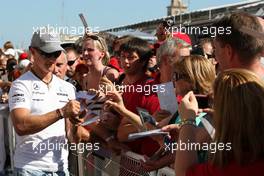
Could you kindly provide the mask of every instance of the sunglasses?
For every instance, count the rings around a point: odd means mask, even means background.
[[[173,81],[185,80],[189,78],[188,77],[186,74],[181,74],[177,72],[174,72],[173,75]]]
[[[103,49],[103,51],[106,51],[106,46],[105,42],[103,38],[97,35],[93,34],[87,34],[84,36],[84,40],[90,39],[95,40],[99,42]]]
[[[58,51],[50,53],[47,53],[39,49],[37,49],[38,53],[48,59],[57,59],[60,55],[62,51]]]
[[[77,59],[73,60],[67,62],[68,66],[72,66],[75,62]]]

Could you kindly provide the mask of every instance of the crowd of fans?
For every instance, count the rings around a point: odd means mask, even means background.
[[[6,42],[0,52],[0,62],[1,78],[0,85],[2,92],[1,103],[9,103],[10,114],[18,140],[15,153],[15,173],[19,175],[27,173],[34,175],[54,173],[68,175],[67,151],[49,151],[45,148],[45,153],[34,153],[37,146],[42,142],[95,143],[99,142],[101,147],[111,151],[115,154],[125,151],[131,151],[146,157],[146,161],[141,162],[143,168],[147,171],[157,170],[166,166],[173,168],[177,176],[190,175],[262,175],[264,163],[264,96],[264,67],[261,62],[264,56],[264,19],[245,13],[233,13],[224,17],[212,25],[216,27],[231,27],[231,34],[217,34],[215,38],[203,38],[194,46],[188,34],[178,33],[168,33],[166,21],[158,25],[156,34],[158,41],[153,44],[134,36],[110,37],[103,33],[86,33],[82,38],[71,44],[62,44],[54,42],[48,45],[48,39],[53,40],[49,34],[34,33],[28,50],[21,51],[15,49],[10,41]],[[172,81],[174,88],[173,95],[178,103],[178,108],[177,112],[171,112],[167,109],[161,109],[158,94],[154,89],[155,85],[161,85]],[[220,147],[216,151],[196,149],[185,149],[165,150],[166,146],[177,143],[194,144],[217,144],[230,147]],[[152,129],[159,129],[170,134],[166,136],[159,135],[130,140],[128,135]],[[202,113],[206,113],[206,117],[215,129],[215,134],[211,137],[204,125],[197,123],[197,117]],[[76,98],[75,93],[85,91],[90,95],[96,95],[92,101],[98,106],[92,109],[87,108],[91,102],[86,102]],[[156,121],[154,125],[149,122],[144,122],[138,113],[138,108],[142,108],[149,112]],[[82,127],[82,123],[99,115],[99,120]],[[153,88],[146,93],[146,87]],[[135,89],[140,87],[144,89]]]

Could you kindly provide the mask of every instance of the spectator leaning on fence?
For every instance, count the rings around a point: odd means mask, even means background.
[[[201,56],[197,56],[190,55],[192,56],[183,57],[177,60],[173,65],[173,79],[176,90],[176,95],[182,97],[190,91],[194,91],[196,95],[197,94],[202,94],[206,97],[212,90],[212,85],[215,78],[215,73],[213,64],[207,59]],[[170,152],[165,155],[161,157],[156,160],[148,160],[143,163],[143,167],[149,171],[156,170],[165,166],[168,166],[174,162],[176,153]],[[177,112],[171,116],[171,115],[159,122],[158,127],[164,127],[165,125],[172,124],[164,128],[169,128],[169,126],[178,126],[181,120]],[[199,128],[198,132],[196,133],[197,139],[201,142],[206,142],[210,141],[207,135],[199,135],[208,133],[203,128]],[[177,142],[177,137],[172,135],[172,142]],[[162,146],[163,142],[164,144],[164,140],[158,140]],[[206,107],[207,109],[209,105],[202,105]],[[203,107],[198,107],[201,108]]]
[[[122,95],[124,102],[125,107],[130,111],[137,113],[136,107],[140,107],[146,109],[152,114],[159,109],[159,102],[156,93],[155,93],[149,89],[148,92],[144,89],[147,87],[151,87],[154,83],[153,79],[148,77],[145,73],[146,72],[149,59],[151,56],[151,50],[147,41],[137,38],[131,38],[128,42],[123,44],[120,48],[121,54],[120,58],[121,62],[121,65],[124,70],[124,75],[120,76],[122,84],[125,88],[125,89]],[[159,148],[158,144],[150,138],[145,138],[127,143],[132,148],[132,151],[142,154],[151,155]],[[126,118],[122,118],[120,125],[118,129],[118,139],[123,142],[127,141],[129,134],[138,131],[136,127]],[[141,91],[136,89],[137,87],[141,87]],[[135,87],[131,89],[127,87]]]
[[[264,144],[263,140],[264,136],[264,83],[257,75],[244,69],[230,69],[219,74],[214,84],[214,107],[215,135],[212,142],[216,144],[216,149],[210,148],[209,151],[209,161],[202,164],[198,164],[196,149],[192,148],[184,150],[177,149],[175,165],[176,175],[179,176],[190,176],[199,175],[208,176],[206,175],[226,176],[241,175],[239,176],[258,175],[263,175],[264,159]],[[195,136],[197,128],[193,124],[194,119],[198,111],[198,105],[193,92],[189,92],[183,99],[179,107],[180,116],[185,119],[185,123],[180,127],[178,142],[189,144],[196,143]]]
[[[172,81],[173,65],[173,63],[179,59],[180,57],[180,44],[177,40],[173,38],[168,38],[157,50],[157,60],[159,68],[159,73],[155,78],[155,84],[167,83],[168,82]],[[163,110],[157,110],[154,115],[157,121],[159,121],[170,115],[171,114],[167,111]]]
[[[113,82],[118,78],[119,74],[117,70],[107,66],[103,64],[108,63],[109,59],[109,56],[107,46],[104,39],[100,36],[95,34],[86,34],[83,39],[83,59],[85,60],[85,64],[88,66],[89,70],[85,79],[86,83],[86,89],[91,89],[91,88],[95,89],[99,89],[99,82],[101,77],[105,76],[110,80]]]
[[[75,93],[72,85],[52,74],[55,62],[63,50],[61,47],[58,35],[45,30],[34,32],[31,42],[30,48],[34,61],[31,70],[27,72],[13,82],[9,94],[9,105],[11,118],[16,132],[17,140],[16,148],[14,157],[15,173],[17,175],[25,175],[62,174],[69,175],[68,170],[68,153],[66,145],[67,143],[65,129],[65,121],[69,123],[69,119],[75,123],[81,122],[77,118],[80,110],[80,106],[79,102],[75,101]],[[71,135],[70,131],[66,128],[68,137]],[[54,148],[49,148],[51,144]]]

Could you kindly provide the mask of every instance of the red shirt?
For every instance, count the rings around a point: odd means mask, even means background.
[[[138,91],[130,91],[132,92],[125,91],[122,96],[123,96],[123,99],[125,107],[129,110],[137,114],[138,114],[136,108],[139,107],[143,108],[147,110],[152,114],[156,111],[159,110],[159,101],[156,93],[145,91],[140,92]],[[133,152],[144,155],[151,156],[159,149],[159,144],[151,138],[150,137],[146,137],[146,138],[139,139],[131,142],[127,142],[128,146],[130,147]],[[149,80],[147,76],[143,76],[142,78],[133,84],[131,84],[135,87],[142,86],[142,87],[150,85],[150,87],[154,83],[153,79]],[[145,89],[148,90],[150,89]]]
[[[144,89],[145,86],[145,91],[140,92],[138,91],[124,91],[123,95],[122,95],[124,102],[125,107],[129,110],[137,114],[137,112],[136,107],[140,107],[145,109],[148,110],[152,115],[155,111],[159,110],[159,101],[156,93],[154,93],[150,90],[149,92],[149,86],[153,86],[154,82],[154,80],[153,79],[149,79],[147,78],[149,77],[145,76],[133,84],[129,85],[130,86],[134,86],[135,90],[140,90],[139,86],[140,87],[142,87]],[[125,89],[128,90],[129,88]]]
[[[117,57],[113,56],[112,56],[109,61],[108,66],[109,66],[116,69],[118,72],[123,73],[123,70],[120,66],[119,59]]]
[[[254,163],[243,166],[241,166],[233,162],[221,169],[214,166],[211,165],[213,164],[205,163],[196,165],[187,171],[186,176],[260,176],[264,175],[264,169],[263,171],[264,165],[264,161],[257,161],[259,162],[254,162]]]

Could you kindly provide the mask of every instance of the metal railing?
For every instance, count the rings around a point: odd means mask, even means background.
[[[145,158],[141,155],[131,152],[120,153],[122,155],[116,155],[112,153],[106,149],[101,148],[97,151],[86,151],[82,152],[76,151],[70,151],[69,158],[69,170],[71,176],[174,176],[174,170],[170,168],[166,167],[153,172],[149,172],[145,171],[141,164],[141,160],[145,162]],[[0,140],[3,141],[1,137],[5,137],[7,139],[3,148],[4,150],[6,145],[9,148],[5,151],[0,149],[0,153],[2,150],[3,157],[0,161],[4,162],[5,156],[10,157],[10,163],[8,163],[8,167],[4,169],[6,169],[6,175],[12,175],[14,168],[14,163],[13,159],[15,148],[16,141],[15,140],[15,132],[11,121],[9,115],[8,106],[4,108],[0,106],[0,127],[1,131]],[[7,156],[3,153],[6,152]],[[3,127],[5,128],[1,128],[1,124]],[[1,172],[1,166],[0,169]]]

